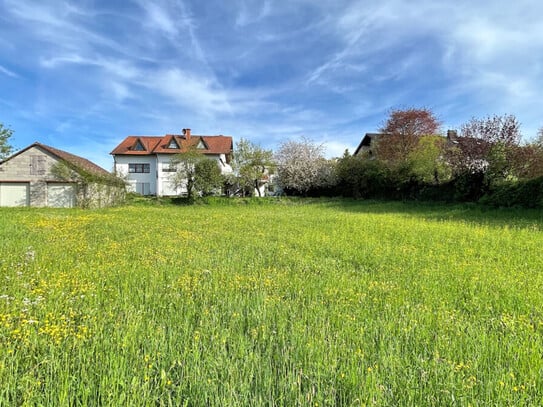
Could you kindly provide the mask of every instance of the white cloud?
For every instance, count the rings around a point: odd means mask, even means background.
[[[355,148],[361,133],[372,130],[389,108],[404,105],[432,105],[450,122],[488,113],[516,113],[525,124],[537,121],[540,114],[537,92],[543,80],[543,26],[539,21],[543,6],[527,0],[496,0],[492,5],[465,0],[406,2],[402,0],[292,0],[277,6],[272,1],[240,0],[224,3],[159,0],[152,2],[123,3],[123,10],[117,9],[116,2],[53,0],[35,4],[23,1],[2,0],[0,8],[10,26],[0,30],[0,50],[7,56],[0,60],[0,77],[24,77],[28,87],[23,101],[9,101],[20,110],[45,109],[39,120],[66,123],[57,129],[80,128],[85,121],[91,119],[107,128],[164,131],[190,126],[199,132],[228,132],[271,144],[300,136],[323,137],[333,155],[340,155],[346,147]],[[20,49],[25,49],[15,71],[11,62]],[[93,111],[90,117],[80,112]]]
[[[259,1],[241,0],[239,3],[239,9],[237,17],[235,22],[236,26],[240,27],[244,27],[249,25],[254,24],[260,21],[272,13],[272,5],[270,0]]]
[[[176,68],[153,72],[149,78],[140,84],[146,87],[150,90],[154,90],[160,94],[167,97],[172,101],[179,103],[192,111],[196,111],[202,114],[231,113],[233,110],[226,93],[211,79],[188,72]]]
[[[143,1],[139,2],[139,3],[142,8],[143,7],[147,14],[148,19],[147,22],[148,26],[159,31],[162,31],[169,35],[173,37],[177,36],[179,32],[179,27],[182,22],[176,22],[172,17],[169,11],[160,5],[155,2]]]
[[[142,75],[141,70],[137,68],[130,61],[119,59],[110,59],[99,57],[90,58],[75,54],[65,54],[67,55],[57,56],[50,58],[43,58],[40,62],[43,67],[50,68],[56,68],[66,64],[72,64],[93,66],[101,69],[108,75],[127,80],[138,78]]]
[[[0,73],[4,74],[5,75],[9,76],[13,78],[19,78],[19,75],[12,71],[6,68],[1,65],[0,66]]]

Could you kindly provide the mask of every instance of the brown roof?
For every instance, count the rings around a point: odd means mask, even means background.
[[[37,147],[42,149],[56,157],[76,167],[84,170],[99,176],[111,176],[111,173],[101,167],[90,161],[82,157],[42,144],[37,141],[29,146],[19,151],[13,155],[1,162],[7,161],[12,158],[28,150],[33,147]]]
[[[233,148],[232,137],[220,135],[213,136],[195,135],[191,135],[189,139],[182,135],[167,134],[163,136],[128,136],[109,154],[116,155],[142,155],[165,154],[178,154],[186,151],[191,147],[195,147],[201,139],[206,148],[202,153],[207,154],[228,154],[232,152]],[[179,149],[172,149],[168,147],[173,138],[179,147]],[[139,151],[134,148],[140,142],[145,151]]]
[[[69,153],[65,151],[61,150],[39,143],[34,144],[38,146],[49,152],[54,155],[77,167],[79,167],[89,172],[97,175],[104,176],[111,175],[111,173],[94,163],[82,157]]]

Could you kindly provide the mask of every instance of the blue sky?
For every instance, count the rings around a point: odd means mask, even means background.
[[[536,0],[443,1],[427,0],[274,0],[174,0],[46,1],[0,0],[0,122],[14,129],[12,144],[19,149],[37,141],[89,158],[109,170],[114,162],[109,153],[126,135],[156,135],[180,132],[182,128],[191,128],[194,134],[223,134],[246,139],[275,150],[281,142],[306,137],[326,146],[328,156],[340,155],[346,147],[353,151],[364,133],[378,130],[391,108],[428,107],[443,121],[443,129],[454,128],[473,117],[510,113],[518,117],[526,140],[534,137],[543,120],[540,91],[543,87],[543,2]]]

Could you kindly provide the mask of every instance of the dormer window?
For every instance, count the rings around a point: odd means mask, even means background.
[[[133,150],[136,151],[145,151],[145,149],[143,145],[139,139],[135,145],[134,144]]]
[[[207,149],[207,147],[204,142],[200,139],[196,147],[198,149]]]
[[[179,149],[179,146],[175,139],[174,140],[173,136],[167,147],[169,149]]]

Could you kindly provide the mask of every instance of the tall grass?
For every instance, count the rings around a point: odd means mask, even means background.
[[[485,211],[464,206],[418,206],[411,204],[317,200],[255,204],[196,206],[136,206],[90,211],[41,209],[0,209],[0,405],[312,405],[541,405],[543,401],[543,253],[543,221],[540,212]]]

